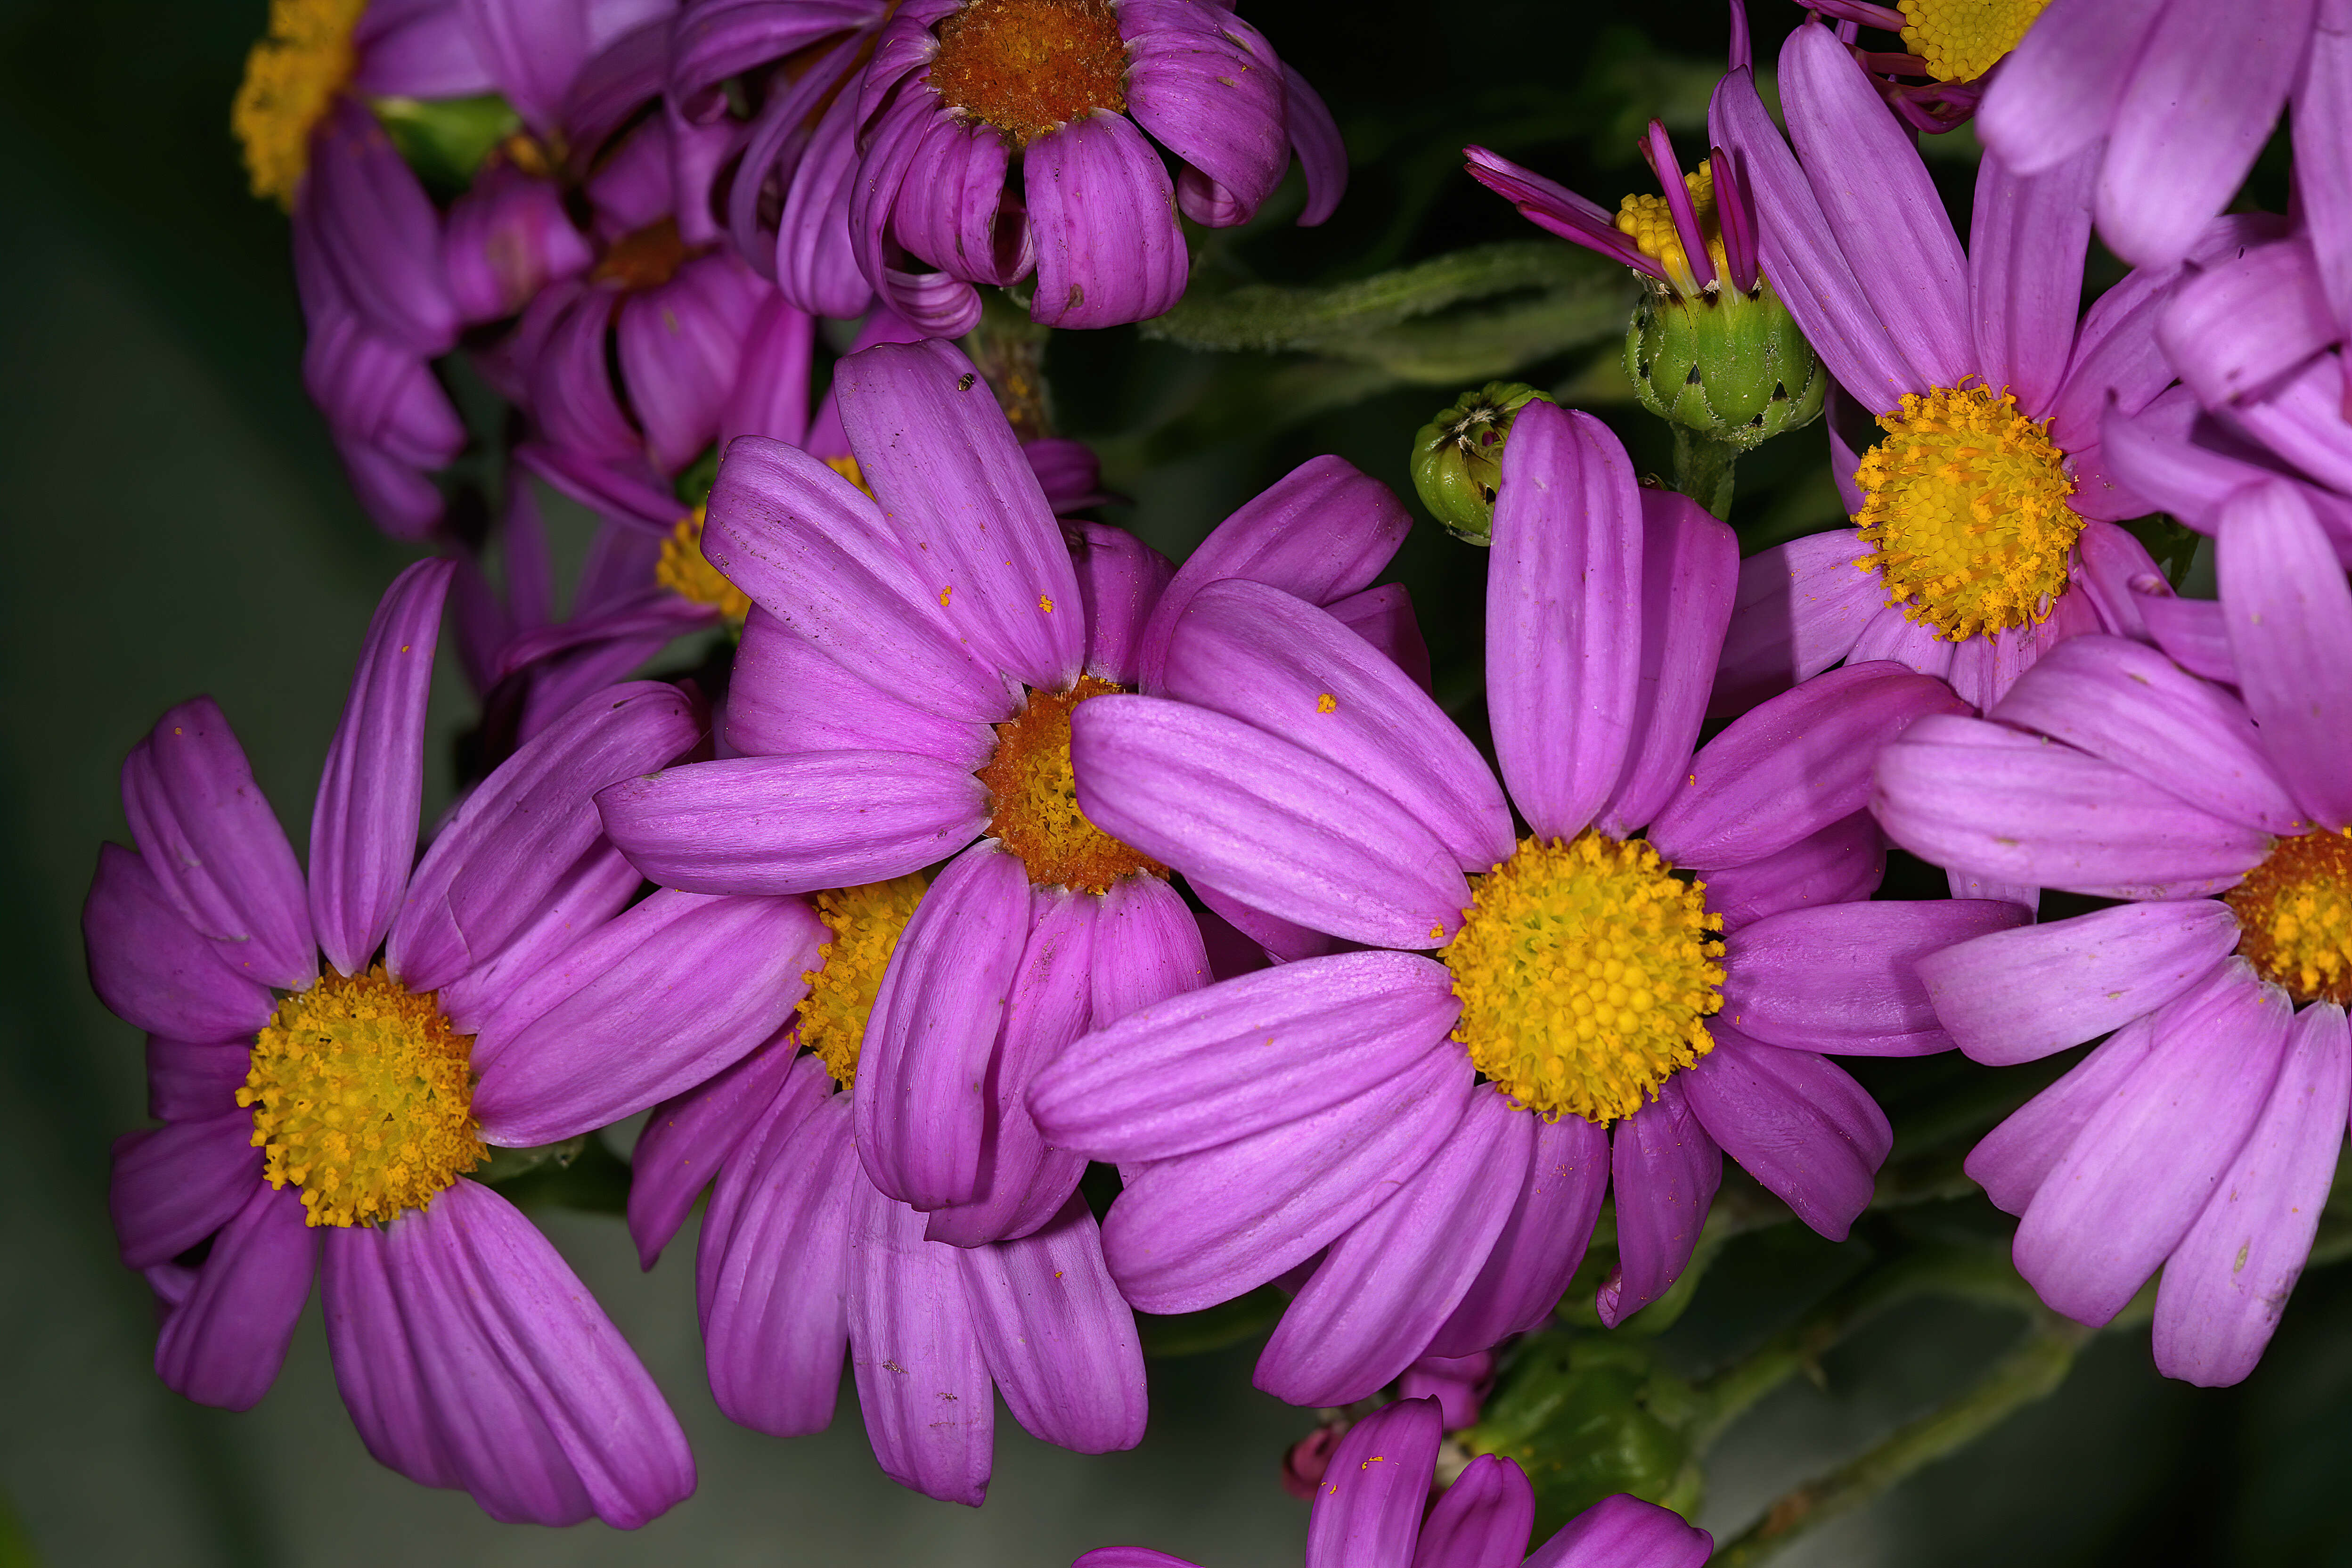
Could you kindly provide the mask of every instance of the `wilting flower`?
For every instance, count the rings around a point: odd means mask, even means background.
[[[703,549],[753,603],[730,685],[725,735],[737,756],[626,781],[599,797],[609,831],[649,877],[670,888],[806,894],[882,883],[939,864],[875,999],[856,1100],[858,1155],[884,1194],[929,1214],[929,1236],[963,1245],[1029,1234],[1061,1211],[1085,1161],[1038,1138],[1021,1096],[1035,1064],[1077,1033],[1207,978],[1198,926],[1156,862],[1093,826],[1075,804],[1068,752],[1071,715],[1099,694],[1152,680],[1175,610],[1213,576],[1256,575],[1379,620],[1391,596],[1362,589],[1393,552],[1409,522],[1387,490],[1333,458],[1310,464],[1226,521],[1181,573],[1122,531],[1081,523],[1066,537],[993,397],[954,347],[929,342],[879,346],[843,360],[835,373],[841,421],[865,487],[797,447],[747,437],[731,446],[710,497]],[[1055,950],[1061,921],[1089,921],[1097,981],[1087,1004],[1066,1011],[1008,1006]]]
[[[1847,658],[1892,658],[1948,681],[1973,706],[1989,706],[2044,648],[2079,632],[2128,629],[2110,584],[2155,569],[2145,552],[2114,521],[2148,510],[2105,472],[2098,422],[2109,405],[2137,411],[2171,379],[2149,342],[2151,315],[2172,273],[2139,274],[2113,289],[2076,321],[2089,222],[2090,153],[2027,178],[1991,155],[1979,167],[1969,251],[1963,252],[1918,153],[1832,34],[1808,24],[1783,47],[1780,79],[1795,153],[1767,115],[1747,71],[1727,75],[1711,104],[1710,126],[1757,194],[1762,267],[1843,390],[1877,417],[1882,438],[1857,459],[1831,429],[1838,478],[1857,527],[1807,537],[1759,553],[1746,562],[1716,701],[1725,712]]]
[[[2212,1385],[2242,1380],[2259,1360],[2307,1255],[2345,1138],[2352,1066],[2344,1007],[2352,993],[2352,589],[2314,517],[2292,487],[2274,481],[2242,490],[2225,506],[2217,534],[2221,609],[2240,694],[2195,678],[2143,644],[2102,636],[2074,640],[2035,667],[1988,716],[1925,720],[1881,754],[1873,807],[1897,843],[1945,866],[2122,901],[2084,915],[1979,938],[1920,961],[1943,1025],[1976,1060],[2002,1064],[2032,1060],[2105,1035],[2096,1050],[1978,1145],[1966,1167],[2000,1207],[2018,1215],[2017,1268],[2053,1308],[2089,1324],[2109,1321],[2159,1268],[2154,1355],[2166,1373]]]
[[[793,58],[768,79],[735,185],[730,216],[739,245],[800,304],[824,314],[861,315],[872,292],[929,335],[953,336],[971,329],[981,307],[973,284],[1013,285],[1034,276],[1034,319],[1052,326],[1105,327],[1163,313],[1181,296],[1190,268],[1177,212],[1216,227],[1246,222],[1278,183],[1297,149],[1310,185],[1306,223],[1327,217],[1344,186],[1345,156],[1323,104],[1251,25],[1210,0],[920,0],[893,7],[785,0],[704,0],[678,20],[672,94],[689,116],[719,116],[724,79]],[[1171,184],[1160,149],[1174,153],[1181,169]]]
[[[1514,1568],[1524,1560],[1529,1568],[1700,1568],[1712,1554],[1712,1537],[1664,1509],[1622,1493],[1606,1499],[1575,1518],[1528,1556],[1524,1553],[1536,1514],[1533,1489],[1518,1465],[1499,1456],[1480,1456],[1431,1504],[1441,1436],[1441,1417],[1434,1399],[1403,1399],[1385,1406],[1351,1428],[1339,1445],[1315,1492],[1304,1568],[1343,1568],[1412,1563],[1417,1568]],[[1108,1547],[1083,1554],[1072,1568],[1194,1568],[1182,1559],[1145,1548]]]
[[[1102,697],[1072,715],[1077,800],[1091,820],[1225,900],[1363,949],[1299,959],[1170,1000],[1072,1044],[1035,1078],[1030,1107],[1049,1142],[1121,1165],[1129,1180],[1105,1221],[1106,1255],[1129,1300],[1147,1312],[1192,1311],[1298,1270],[1307,1275],[1257,1365],[1258,1386],[1299,1405],[1341,1405],[1370,1394],[1423,1355],[1466,1356],[1544,1320],[1561,1298],[1612,1181],[1622,1272],[1601,1290],[1601,1316],[1613,1324],[1664,1292],[1689,1259],[1728,1152],[1822,1234],[1839,1237],[1867,1202],[1890,1135],[1877,1106],[1820,1051],[1905,1056],[1948,1048],[1910,962],[1956,940],[2017,924],[2025,911],[2000,901],[1868,902],[1883,869],[1877,832],[1861,814],[1875,746],[1915,719],[1959,706],[1942,684],[1884,662],[1850,667],[1762,706],[1693,754],[1738,566],[1731,531],[1676,494],[1638,490],[1625,453],[1597,421],[1538,401],[1520,409],[1504,459],[1487,601],[1489,708],[1506,789],[1444,712],[1334,616],[1259,583],[1213,583],[1187,605],[1170,640],[1160,698]]]
[[[827,936],[809,976],[810,994],[790,1031],[706,1087],[656,1109],[637,1145],[629,1205],[630,1227],[649,1268],[704,1188],[716,1183],[699,1233],[696,1286],[713,1397],[730,1419],[779,1436],[821,1431],[832,1418],[846,1346],[868,1439],[883,1469],[900,1483],[944,1500],[979,1505],[991,1477],[995,1394],[1032,1436],[1084,1453],[1132,1447],[1143,1436],[1148,1404],[1136,1323],[1107,1272],[1095,1217],[1075,1192],[1021,1238],[963,1247],[928,1238],[924,1215],[883,1194],[866,1173],[853,1142],[859,1058],[884,972],[923,895],[924,878],[913,876],[824,894],[815,902]],[[1120,901],[1064,897],[1041,914],[1009,1011],[1034,1017],[1085,1017],[1093,984],[1130,985],[1132,977],[1097,969],[1123,949],[1099,935],[1111,921],[1135,917]]]
[[[449,567],[425,562],[394,582],[372,625],[317,799],[305,877],[218,709],[203,698],[170,711],[124,764],[124,802],[137,850],[104,846],[84,918],[92,982],[108,1007],[149,1032],[151,1106],[164,1125],[118,1142],[110,1202],[126,1263],[143,1271],[166,1307],[155,1363],[165,1383],[198,1402],[243,1410],[268,1392],[318,1274],[337,1382],[370,1453],[419,1483],[463,1488],[500,1520],[641,1525],[693,1489],[693,1466],[677,1421],[615,1329],[539,1232],[494,1190],[467,1179],[496,1150],[573,1139],[709,1077],[774,1032],[791,1014],[824,931],[799,900],[656,894],[627,909],[640,879],[601,836],[590,792],[693,748],[702,720],[684,693],[654,683],[614,688],[528,744],[464,800],[415,868],[426,691]]]
[[[2116,254],[2139,266],[2174,265],[2187,255],[2206,226],[2235,196],[2291,97],[2297,178],[2342,186],[2347,109],[2352,105],[2352,38],[2340,21],[2326,23],[2336,0],[2263,0],[2261,4],[2217,6],[2196,0],[2052,0],[1986,93],[1977,126],[1988,147],[2021,175],[2035,175],[2087,157],[2096,171],[2094,198],[2101,237]],[[2340,247],[2352,232],[2338,226],[2329,238]]]
[[[2051,0],[1899,0],[1893,8],[1865,0],[1820,0],[1807,8],[1841,22],[1840,37],[1891,108],[1916,129],[1936,134],[1954,129],[1971,118],[1999,67]],[[1901,52],[1863,50],[1855,41],[1860,26],[1898,34],[1906,48]]]

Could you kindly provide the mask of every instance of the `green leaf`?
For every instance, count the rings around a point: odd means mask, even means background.
[[[425,100],[394,96],[371,100],[371,106],[400,153],[427,186],[446,194],[465,190],[489,153],[521,126],[519,115],[502,96],[491,94],[467,98]]]

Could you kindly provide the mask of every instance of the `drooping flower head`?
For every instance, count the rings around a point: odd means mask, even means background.
[[[2051,0],[1898,0],[1893,8],[1865,0],[1824,0],[1808,9],[1841,22],[1840,36],[1891,108],[1915,129],[1935,134],[1953,130],[1971,118],[2000,64]],[[1864,50],[1854,41],[1864,26],[1898,35],[1904,51]]]
[[[2238,691],[2198,679],[2144,644],[2104,636],[2071,641],[2035,668],[1982,720],[1939,718],[1917,725],[1881,755],[1873,808],[1896,843],[1954,869],[2118,900],[2092,913],[1965,942],[1919,963],[1944,1025],[1971,1058],[1998,1065],[2034,1059],[2105,1036],[2104,1044],[1977,1146],[1967,1167],[2000,1207],[2018,1215],[2017,1267],[2053,1308],[2087,1323],[2107,1322],[2160,1267],[2153,1348],[2162,1372],[2204,1384],[2236,1383],[2255,1366],[2303,1266],[2344,1144],[2352,1062],[2344,1009],[2352,1000],[2352,584],[2296,489],[2275,480],[2243,489],[2224,507],[2217,538],[2222,621]]]
[[[1040,1140],[1020,1099],[1029,1072],[1072,1034],[1207,978],[1197,925],[1157,862],[1092,824],[1076,807],[1068,761],[1071,716],[1108,692],[1153,681],[1174,609],[1202,583],[1228,574],[1273,580],[1381,622],[1393,596],[1365,588],[1404,535],[1408,520],[1389,492],[1336,459],[1311,463],[1221,526],[1181,574],[1121,530],[1057,521],[997,402],[960,352],[936,342],[881,345],[843,360],[835,373],[841,424],[866,489],[799,448],[746,437],[730,446],[709,499],[703,551],[753,602],[730,685],[726,736],[736,756],[626,782],[600,797],[609,831],[648,875],[667,887],[805,894],[871,885],[937,867],[883,979],[859,1061],[857,1153],[882,1193],[929,1215],[931,1237],[966,1244],[1025,1234],[1060,1211],[1085,1162]],[[1042,935],[1073,904],[1089,910],[1101,983],[1076,1014],[1034,1013],[1006,1004],[1054,948]]]
[[[2344,130],[2352,101],[2352,43],[2333,0],[2264,0],[2262,4],[2216,6],[2191,0],[2052,0],[1986,94],[1978,127],[1988,147],[2021,175],[2038,175],[2084,157],[2091,163],[2099,236],[2117,255],[2140,267],[2173,266],[2188,256],[2212,218],[2230,205],[2292,97],[2297,179],[2342,182]]]
[[[780,1436],[816,1432],[832,1420],[845,1348],[870,1444],[882,1469],[901,1484],[944,1500],[979,1505],[992,1473],[995,1396],[1039,1439],[1088,1454],[1134,1447],[1143,1435],[1148,1404],[1136,1322],[1104,1265],[1097,1226],[1083,1197],[1069,1192],[1015,1238],[960,1247],[927,1237],[927,1216],[877,1190],[854,1148],[858,1074],[868,1022],[895,951],[925,895],[921,874],[824,892],[813,900],[825,932],[793,1028],[719,1079],[656,1110],[635,1150],[629,1222],[648,1268],[708,1185],[696,1258],[698,1299],[713,1397],[730,1419]],[[1041,913],[1009,1012],[1028,1017],[1084,1017],[1094,984],[1131,985],[1115,966],[1129,946],[1103,934],[1110,921],[1137,918],[1131,906],[1066,897]]]
[[[628,908],[641,880],[601,835],[590,792],[692,749],[703,721],[685,693],[654,683],[618,687],[548,729],[467,795],[414,868],[427,686],[449,566],[425,562],[401,575],[380,605],[320,785],[304,875],[218,709],[203,698],[170,711],[124,764],[124,803],[137,849],[104,846],[83,921],[94,989],[117,1016],[149,1032],[151,1109],[163,1124],[118,1142],[110,1204],[126,1264],[143,1272],[165,1306],[155,1364],[166,1384],[198,1402],[243,1410],[268,1392],[318,1275],[337,1382],[371,1454],[422,1484],[463,1488],[500,1520],[642,1525],[693,1489],[693,1466],[676,1420],[617,1331],[539,1232],[477,1174],[494,1148],[539,1146],[577,1136],[710,1077],[781,1027],[797,1000],[823,930],[798,900],[657,893]]]
[[[1344,186],[1345,157],[1323,104],[1249,24],[1208,0],[929,0],[859,8],[806,0],[705,0],[679,18],[672,95],[689,115],[714,119],[726,109],[719,83],[781,60],[781,68],[749,79],[761,98],[735,185],[731,222],[740,246],[801,305],[828,314],[860,315],[872,293],[932,336],[962,334],[979,319],[978,284],[1015,285],[1034,278],[1033,319],[1066,327],[1105,327],[1163,313],[1181,297],[1190,270],[1177,212],[1216,227],[1245,222],[1275,189],[1297,148],[1310,184],[1306,223],[1327,217]],[[1171,183],[1160,148],[1180,163]]]
[[[1517,412],[1496,507],[1487,612],[1489,705],[1504,784],[1433,700],[1336,617],[1264,584],[1214,583],[1189,601],[1171,632],[1160,696],[1103,696],[1072,717],[1077,801],[1093,822],[1184,874],[1211,904],[1292,961],[1175,999],[1076,1041],[1036,1078],[1030,1106],[1048,1139],[1130,1172],[1104,1230],[1113,1277],[1144,1311],[1192,1311],[1311,1266],[1258,1364],[1258,1385],[1298,1405],[1345,1405],[1376,1391],[1422,1356],[1468,1356],[1544,1319],[1560,1300],[1613,1181],[1621,1269],[1600,1297],[1612,1324],[1658,1297],[1687,1262],[1728,1152],[1824,1235],[1841,1236],[1866,1201],[1890,1135],[1876,1105],[1820,1051],[1904,1055],[1948,1047],[1908,968],[1916,954],[2022,919],[2015,904],[1866,902],[1882,872],[1879,840],[1861,811],[1875,745],[1916,718],[1958,706],[1941,684],[1885,662],[1852,667],[1768,703],[1694,751],[1738,567],[1731,531],[1680,496],[1638,490],[1625,453],[1596,420],[1534,401]]]
[[[1810,24],[1792,33],[1780,56],[1780,83],[1795,152],[1767,116],[1748,71],[1727,75],[1710,105],[1710,127],[1757,191],[1762,267],[1845,393],[1877,418],[1880,438],[1857,458],[1831,429],[1839,479],[1856,526],[1763,551],[1746,563],[1717,700],[1725,712],[1846,658],[1890,658],[1944,679],[1975,707],[1988,706],[2043,648],[2082,631],[2127,629],[2113,584],[2154,565],[2115,521],[2148,509],[2106,470],[2099,419],[2111,403],[2131,412],[2148,403],[2171,377],[2149,340],[2152,313],[2173,273],[2135,273],[2078,319],[2078,296],[2089,226],[2090,154],[2025,177],[1993,154],[1979,168],[1969,247],[1963,251],[1916,150],[1831,31]]]
[[[1524,1559],[1530,1568],[1701,1568],[1712,1554],[1713,1538],[1667,1510],[1627,1495],[1614,1495],[1582,1512],[1527,1556],[1535,1511],[1534,1489],[1517,1463],[1497,1455],[1480,1456],[1432,1502],[1442,1431],[1436,1399],[1407,1398],[1388,1405],[1352,1427],[1340,1442],[1315,1491],[1303,1568],[1359,1568],[1364,1564],[1414,1564],[1416,1568],[1516,1568]],[[1112,1547],[1086,1552],[1072,1568],[1195,1568],[1185,1560],[1150,1549]]]

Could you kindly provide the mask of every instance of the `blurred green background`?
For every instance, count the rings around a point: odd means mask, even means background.
[[[699,1495],[635,1536],[592,1525],[561,1532],[491,1523],[461,1495],[417,1489],[368,1460],[337,1403],[314,1310],[273,1394],[242,1417],[188,1405],[152,1378],[152,1309],[142,1284],[117,1264],[103,1207],[109,1140],[143,1117],[139,1038],[97,1005],[85,986],[77,916],[99,839],[122,836],[115,770],[160,710],[199,690],[222,701],[296,840],[369,609],[406,553],[378,537],[354,506],[297,378],[300,337],[281,214],[247,197],[226,131],[227,104],[263,5],[9,0],[0,5],[0,489],[8,547],[0,580],[0,1564],[951,1563],[1052,1565],[1109,1541],[1143,1542],[1229,1568],[1297,1563],[1307,1510],[1276,1485],[1282,1450],[1313,1424],[1247,1388],[1252,1346],[1153,1365],[1153,1430],[1138,1453],[1085,1459],[1033,1442],[1002,1417],[992,1499],[977,1514],[903,1493],[875,1471],[849,1397],[823,1437],[780,1443],[727,1425],[705,1390],[683,1240],[664,1269],[640,1276],[615,1218],[555,1212],[540,1218],[642,1353],[684,1418],[702,1468]],[[2156,1378],[2142,1333],[2098,1340],[2059,1394],[1782,1559],[1822,1565],[2352,1563],[2352,1284],[2340,1269],[2307,1279],[2263,1369],[2240,1390],[2195,1392]],[[1476,6],[1282,2],[1249,14],[1333,103],[1360,165],[1340,217],[1312,235],[1269,225],[1218,246],[1202,284],[1334,282],[1530,230],[1457,173],[1460,144],[1482,140],[1605,202],[1649,184],[1632,139],[1650,110],[1690,127],[1722,47],[1717,6],[1523,0]],[[1339,450],[1401,489],[1412,431],[1458,391],[1334,361],[1202,355],[1123,330],[1056,343],[1053,365],[1070,433],[1099,439],[1135,508],[1110,514],[1177,551],[1247,495],[1314,451]],[[1703,1522],[1727,1536],[1779,1495],[1961,1384],[2006,1342],[2006,1320],[1962,1307],[1894,1312],[1756,1410],[1717,1453]],[[1668,1349],[1697,1366],[1755,1343],[1853,1264],[1847,1251],[1786,1228],[1733,1244]],[[1479,561],[1426,526],[1400,559],[1436,651],[1441,693],[1475,696]],[[1818,426],[1750,459],[1738,517],[1752,539],[1834,521]],[[1611,342],[1597,360],[1554,354],[1528,377],[1611,395]],[[1662,431],[1622,401],[1604,407],[1650,468],[1665,462]],[[470,718],[445,658],[435,756]],[[1965,134],[1933,151],[1963,194],[1972,153]],[[1779,0],[1755,0],[1768,40],[1800,15]]]

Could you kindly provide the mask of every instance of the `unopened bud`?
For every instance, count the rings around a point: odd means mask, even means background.
[[[1412,471],[1416,490],[1427,510],[1455,536],[1478,546],[1489,545],[1502,458],[1509,428],[1521,406],[1546,395],[1525,384],[1496,382],[1465,395],[1416,434]]]
[[[1768,282],[1759,278],[1751,290],[1742,290],[1727,282],[1709,292],[1686,295],[1656,286],[1647,289],[1625,338],[1624,363],[1642,405],[1660,417],[1744,452],[1772,437],[1802,426],[1820,416],[1828,382],[1818,358]]]

